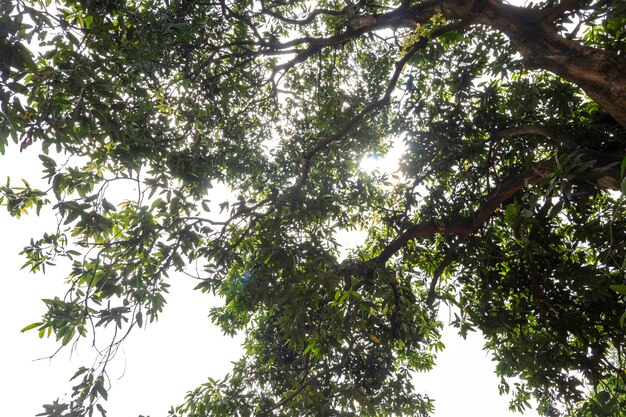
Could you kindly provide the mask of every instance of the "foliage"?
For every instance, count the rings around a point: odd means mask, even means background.
[[[165,307],[170,273],[195,263],[202,266],[197,291],[219,294],[225,302],[210,317],[227,333],[244,333],[246,354],[223,381],[210,379],[170,412],[172,416],[331,416],[428,415],[434,404],[413,388],[411,373],[430,369],[441,346],[437,306],[452,305],[460,333],[480,329],[497,361],[502,393],[511,393],[511,408],[524,410],[533,396],[545,416],[623,416],[626,409],[624,347],[626,232],[623,203],[626,133],[626,9],[621,1],[549,1],[517,8],[497,1],[367,1],[356,5],[337,1],[21,0],[0,4],[0,153],[13,141],[25,152],[40,146],[45,191],[11,182],[0,188],[0,200],[16,218],[49,206],[59,215],[59,227],[24,247],[25,267],[36,273],[64,258],[70,262],[67,296],[46,300],[47,314],[27,327],[67,345],[102,327],[116,330],[99,366],[80,368],[70,402],[44,405],[44,416],[80,416],[105,411],[99,399],[107,400],[106,365],[130,330],[154,321]],[[391,147],[404,147],[396,174],[365,171],[360,165],[364,157],[384,155]],[[339,233],[361,230],[368,235],[350,254],[340,251]],[[135,200],[115,201],[109,189],[126,182],[138,190]],[[215,188],[227,186],[235,195],[224,202]]]

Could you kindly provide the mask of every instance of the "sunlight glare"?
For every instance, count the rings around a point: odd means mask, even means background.
[[[386,174],[391,177],[399,173],[400,167],[400,161],[406,149],[405,142],[399,139],[395,139],[392,146],[386,154],[369,154],[362,159],[359,166],[362,170],[368,173],[372,173]]]

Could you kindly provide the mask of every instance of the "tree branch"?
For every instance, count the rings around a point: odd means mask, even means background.
[[[384,264],[395,254],[403,248],[411,241],[418,238],[429,238],[439,234],[456,235],[461,240],[481,229],[500,206],[504,202],[530,183],[539,182],[551,172],[553,163],[549,161],[538,162],[530,171],[508,177],[496,191],[469,217],[455,217],[443,220],[436,219],[423,222],[415,225],[390,242],[374,260],[375,263]],[[619,189],[620,180],[619,161],[608,154],[590,150],[585,150],[573,156],[583,162],[593,160],[594,164],[576,175],[575,179],[592,182],[601,187],[615,189]],[[444,269],[452,260],[444,260],[442,264]],[[442,273],[443,269],[438,274]]]
[[[580,145],[581,142],[570,136],[553,130],[544,126],[530,124],[506,129],[493,133],[487,140],[475,143],[476,146],[481,146],[489,142],[502,139],[511,136],[534,135],[543,136],[551,140],[566,151],[571,153],[572,158],[577,158],[582,162],[596,161],[593,165],[593,169],[577,174],[577,179],[593,183],[603,188],[607,188],[619,190],[621,182],[621,173],[618,166],[622,159],[623,152],[614,154],[587,148]]]
[[[407,62],[419,51],[428,45],[430,38],[421,38],[408,49],[404,56],[395,62],[394,71],[389,81],[385,92],[381,98],[375,101],[370,103],[345,124],[343,128],[319,143],[302,155],[302,164],[299,177],[295,183],[284,193],[276,200],[276,207],[282,206],[289,197],[299,192],[306,182],[313,162],[316,156],[334,143],[339,141],[345,137],[354,127],[370,113],[388,104],[395,89],[402,72]],[[462,25],[459,21],[451,24],[441,27],[433,31],[432,37],[436,37],[457,29]]]
[[[340,130],[319,143],[308,151],[302,157],[302,164],[299,177],[295,184],[289,188],[289,190],[279,197],[275,204],[278,206],[284,204],[289,197],[300,191],[306,182],[314,159],[318,154],[327,148],[332,144],[342,139],[367,115],[377,109],[383,107],[388,104],[404,67],[410,58],[414,56],[418,51],[427,45],[427,41],[425,38],[414,44],[400,60],[396,61],[394,71],[383,96],[379,99],[370,103],[358,113]]]
[[[531,252],[528,255],[528,261],[530,273],[532,298],[539,311],[540,319],[544,322],[546,313],[545,309],[548,304],[547,300],[544,298],[540,280],[539,272]],[[540,209],[535,218],[535,222],[532,227],[528,237],[530,241],[534,241],[538,236],[541,224],[545,219],[552,205],[551,199],[548,195],[543,205]]]
[[[492,193],[482,206],[477,209],[471,217],[457,217],[444,220],[430,220],[413,226],[387,245],[375,259],[376,263],[385,263],[396,253],[402,249],[410,241],[417,238],[426,238],[441,234],[455,235],[463,239],[480,229],[491,217],[503,202],[507,200],[529,183],[541,180],[550,172],[550,163],[543,162],[536,165],[534,169],[521,174],[513,175],[503,182],[499,189]]]
[[[441,276],[447,267],[451,264],[454,259],[457,250],[460,245],[465,239],[465,237],[458,237],[452,244],[448,249],[442,261],[437,268],[433,274],[426,300],[426,304],[430,307],[434,302],[436,295],[436,288],[439,280]]]
[[[263,416],[272,415],[272,411],[279,408],[293,400],[296,397],[316,378],[312,377],[305,381],[296,389],[292,393],[287,396],[283,398],[275,404],[268,410],[263,411],[258,415]]]
[[[547,138],[554,142],[558,146],[570,152],[575,150],[579,146],[577,141],[573,138],[569,136],[551,129],[544,126],[530,124],[532,125],[524,125],[513,127],[495,132],[490,135],[488,139],[479,142],[475,142],[472,146],[481,146],[487,143],[501,140],[507,137],[530,135],[542,136]]]
[[[573,138],[561,133],[540,125],[528,124],[530,125],[523,125],[499,131],[492,134],[489,140],[499,140],[509,136],[513,136],[532,135],[543,136],[554,142],[559,146],[568,151],[574,151],[579,145]]]
[[[303,37],[289,40],[285,42],[265,43],[264,46],[273,49],[280,49],[291,48],[303,45],[316,46],[330,46],[340,44],[364,34],[384,29],[395,29],[403,27],[410,28],[414,26],[418,23],[427,23],[431,17],[441,12],[438,2],[426,2],[409,9],[403,8],[398,8],[388,13],[368,15],[375,18],[375,22],[371,25],[345,31],[330,37]],[[450,30],[437,34],[434,30],[432,36],[439,36]],[[463,26],[467,25],[466,21]]]

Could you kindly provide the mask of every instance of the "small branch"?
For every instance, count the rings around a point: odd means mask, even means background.
[[[208,223],[212,225],[226,225],[228,221],[215,221],[207,218],[196,216],[184,216],[177,219],[180,221],[193,221],[203,223]]]
[[[500,140],[506,137],[528,135],[534,135],[543,136],[549,139],[566,151],[571,153],[572,158],[578,158],[581,162],[596,161],[592,170],[588,170],[584,173],[579,173],[576,179],[584,180],[604,188],[619,190],[621,182],[621,174],[618,166],[623,157],[623,153],[614,154],[587,148],[580,145],[580,142],[570,136],[553,130],[544,126],[530,124],[506,129],[493,133],[487,140],[480,142],[476,142],[473,146],[482,146],[487,143]]]
[[[301,393],[315,378],[311,377],[305,381],[295,390],[290,394],[279,401],[275,404],[268,410],[263,411],[258,415],[263,416],[273,415],[271,412],[281,407],[291,401]]]
[[[222,13],[226,16],[230,16],[244,23],[251,31],[254,35],[260,42],[264,42],[262,35],[259,32],[257,27],[253,24],[248,16],[234,12],[231,8],[227,6],[225,0],[220,0],[219,2],[222,8]]]
[[[356,29],[347,31],[328,37],[305,37],[293,39],[285,42],[266,44],[270,49],[280,49],[291,48],[306,44],[310,46],[328,46],[337,45],[356,38],[364,34],[384,29],[410,28],[414,27],[417,23],[423,24],[428,22],[430,18],[441,11],[438,2],[430,1],[409,9],[399,8],[387,13],[371,15],[377,20],[373,24]],[[430,36],[434,38],[450,31],[450,28],[458,28],[467,26],[468,22],[458,21],[434,31]]]
[[[282,64],[275,66],[272,70],[272,74],[269,78],[273,80],[276,75],[282,71],[286,71],[298,64],[304,62],[309,58],[314,55],[322,49],[322,47],[318,45],[314,45],[304,50],[298,52],[294,58]]]
[[[279,368],[260,371],[252,371],[251,374],[256,375],[264,375],[277,373],[288,372],[297,372],[306,371],[310,368],[303,366],[301,367],[297,367]]]
[[[529,125],[524,125],[503,130],[493,133],[488,140],[500,140],[506,137],[529,135],[534,135],[546,137],[558,145],[568,151],[574,151],[579,145],[573,138],[543,126],[531,124]]]
[[[441,276],[445,270],[452,262],[456,254],[457,250],[460,245],[465,239],[464,237],[458,237],[452,244],[448,249],[442,261],[433,274],[426,300],[427,306],[432,306],[436,297],[436,288],[439,280]]]
[[[539,311],[540,318],[543,322],[546,317],[546,305],[549,305],[543,295],[540,279],[539,272],[532,256],[532,253],[528,253],[531,284],[531,291],[533,300]],[[552,205],[551,200],[547,195],[546,200],[540,209],[535,219],[535,223],[533,225],[529,234],[529,240],[532,241],[537,238],[541,224],[545,219]]]

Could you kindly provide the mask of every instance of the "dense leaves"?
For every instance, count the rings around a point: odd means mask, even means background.
[[[496,0],[484,1],[237,1],[17,0],[0,6],[0,153],[13,141],[24,153],[42,149],[43,190],[13,179],[0,188],[0,199],[12,217],[52,209],[60,225],[24,247],[25,267],[37,273],[65,258],[68,290],[64,298],[45,299],[47,314],[27,327],[67,345],[103,327],[113,335],[97,366],[80,368],[71,399],[44,405],[44,416],[81,416],[105,411],[99,399],[107,400],[106,366],[130,330],[155,320],[164,310],[172,270],[195,276],[199,291],[221,295],[224,305],[213,310],[210,318],[227,333],[245,334],[245,355],[224,380],[210,379],[169,412],[173,416],[355,416],[428,415],[434,405],[412,385],[412,372],[429,370],[442,346],[437,308],[450,305],[461,334],[480,329],[497,361],[502,393],[511,394],[511,408],[523,410],[534,396],[542,415],[621,416],[626,408],[625,304],[626,223],[623,204],[626,134],[626,8],[621,1],[549,1],[517,7]],[[364,158],[381,157],[391,150],[403,153],[397,165],[382,172],[362,168]],[[350,252],[341,247],[347,233],[362,241]]]

